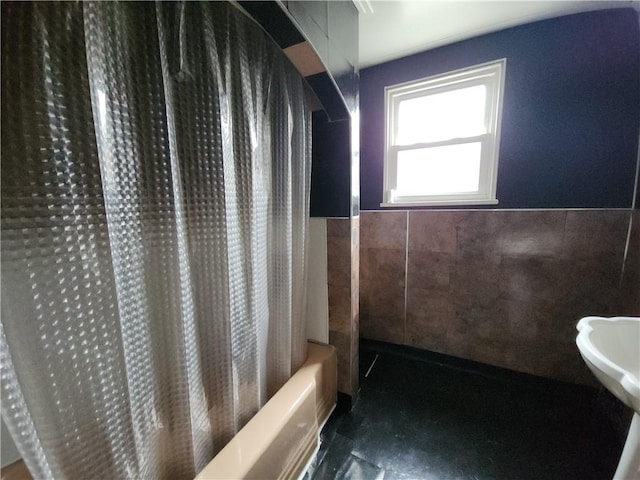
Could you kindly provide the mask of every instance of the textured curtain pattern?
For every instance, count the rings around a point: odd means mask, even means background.
[[[305,252],[310,176],[310,118],[301,77],[260,29],[227,3],[2,3],[2,318],[0,336],[2,379],[2,415],[35,478],[78,479],[113,478],[191,479],[254,414],[305,359],[304,307]]]

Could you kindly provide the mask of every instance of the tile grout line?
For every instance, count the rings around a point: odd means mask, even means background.
[[[626,240],[619,282],[618,288],[622,287],[624,279],[629,248],[631,237],[633,222],[633,212],[636,207],[636,198],[638,194],[638,180],[640,173],[640,148],[639,146],[637,154],[636,168],[634,186],[632,201]],[[639,133],[639,143],[640,141],[640,131]]]
[[[621,269],[619,281],[618,288],[621,288],[624,282],[624,277],[626,269],[627,260],[631,238],[633,223],[633,212],[631,212],[629,217],[629,221],[627,231],[625,246],[623,256]]]

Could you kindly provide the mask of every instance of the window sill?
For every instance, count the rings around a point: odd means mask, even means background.
[[[460,206],[485,205],[497,205],[499,200],[468,200],[462,199],[460,200],[448,200],[424,202],[401,202],[381,203],[379,207],[419,207],[442,206],[451,206],[455,205]]]

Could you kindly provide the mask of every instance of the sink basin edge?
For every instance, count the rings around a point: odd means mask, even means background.
[[[597,323],[603,322],[612,323],[620,321],[640,321],[637,317],[614,317],[608,318],[604,317],[590,316],[580,320],[577,325],[578,334],[576,338],[576,343],[582,357],[589,368],[603,384],[609,390],[622,401],[637,412],[640,412],[640,379],[635,375],[605,356],[593,342],[591,336]]]

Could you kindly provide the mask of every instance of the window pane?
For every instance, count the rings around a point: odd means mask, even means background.
[[[479,191],[479,183],[481,148],[481,142],[435,147],[398,152],[397,171],[397,194],[402,196],[411,195],[439,195],[457,193],[470,193]]]
[[[474,136],[486,133],[485,118],[486,88],[483,84],[475,86],[401,101],[399,105],[396,138],[396,145],[407,145]]]

